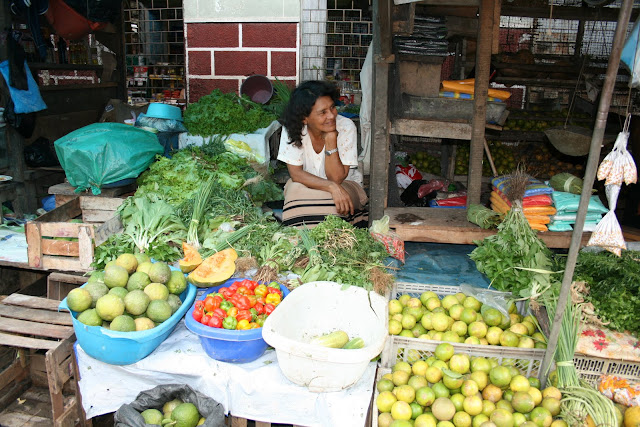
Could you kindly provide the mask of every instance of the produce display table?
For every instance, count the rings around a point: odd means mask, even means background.
[[[176,383],[186,384],[221,403],[227,412],[236,417],[265,422],[283,423],[305,426],[364,426],[373,390],[376,364],[370,363],[361,379],[353,386],[341,392],[327,393],[312,393],[305,388],[291,383],[280,371],[275,351],[269,350],[260,358],[248,364],[230,364],[211,359],[202,348],[198,338],[186,329],[182,320],[171,335],[149,356],[134,364],[123,366],[112,365],[101,362],[88,356],[77,343],[75,349],[81,379],[79,383],[83,404],[88,418],[116,411],[124,404],[132,402],[141,391],[150,389],[158,385]]]

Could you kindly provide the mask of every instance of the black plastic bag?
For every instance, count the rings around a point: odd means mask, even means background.
[[[407,206],[411,206],[424,207],[428,206],[429,200],[435,198],[435,192],[429,194],[422,198],[418,197],[418,193],[419,189],[422,185],[428,182],[425,180],[414,180],[402,193],[400,196],[401,201]]]
[[[36,113],[19,114],[15,113],[15,107],[13,102],[9,97],[3,113],[4,121],[15,129],[21,135],[25,138],[30,138],[35,130],[36,120]]]
[[[28,146],[24,147],[24,156],[26,164],[30,167],[43,167],[58,166],[59,162],[52,143],[47,139],[43,137],[40,137]]]
[[[204,427],[225,427],[225,412],[223,406],[212,398],[208,397],[185,384],[169,384],[167,385],[161,385],[149,390],[143,391],[139,393],[135,400],[129,404],[122,405],[114,415],[114,419],[115,427],[147,427],[141,414],[144,410],[152,408],[162,411],[162,406],[167,402],[177,398],[184,402],[193,403],[198,409],[202,417],[205,417],[206,421],[201,425]]]

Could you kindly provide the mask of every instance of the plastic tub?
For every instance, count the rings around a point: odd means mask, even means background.
[[[387,298],[354,286],[343,290],[341,284],[323,281],[307,283],[294,290],[265,321],[263,334],[265,341],[275,348],[280,368],[285,376],[296,384],[306,386],[311,392],[329,392],[342,390],[356,383],[364,373],[370,360],[382,352],[388,333]],[[351,338],[360,337],[365,341],[365,348],[347,350],[322,347],[309,343],[312,337],[343,329]]]
[[[180,107],[172,105],[161,103],[150,103],[145,114],[146,117],[165,119],[172,120],[183,121],[182,112]]]
[[[193,317],[194,304],[189,310],[185,318],[185,325],[190,331],[198,336],[204,350],[211,358],[225,362],[238,363],[247,363],[257,359],[263,355],[268,346],[263,337],[263,328],[252,329],[248,330],[230,330],[210,327],[197,322]],[[197,300],[204,300],[208,294],[214,292],[223,287],[227,287],[235,282],[244,280],[244,278],[232,278],[219,286],[206,289]],[[283,300],[289,294],[289,290],[284,286],[280,286],[283,293]],[[280,310],[281,303],[277,308],[269,317]]]
[[[92,357],[103,362],[115,365],[126,365],[134,363],[146,357],[158,347],[171,333],[193,303],[196,295],[196,287],[189,283],[187,288],[180,296],[182,304],[172,316],[155,328],[143,331],[127,332],[114,331],[98,326],[87,326],[77,320],[78,312],[71,311],[74,330],[77,341],[85,352]],[[69,310],[65,299],[59,304],[59,308]]]
[[[266,104],[271,98],[273,94],[273,86],[270,80],[265,75],[252,75],[245,80],[242,84],[240,90],[240,95],[246,95],[253,101],[257,103]]]

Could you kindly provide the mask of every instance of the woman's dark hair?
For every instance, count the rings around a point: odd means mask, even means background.
[[[281,122],[287,131],[289,139],[288,143],[295,145],[297,147],[301,146],[303,123],[304,119],[310,115],[313,106],[318,98],[325,96],[329,96],[336,103],[339,98],[339,90],[332,82],[316,80],[303,82],[292,93],[290,99],[282,115]]]

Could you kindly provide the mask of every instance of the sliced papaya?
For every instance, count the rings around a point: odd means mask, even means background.
[[[232,248],[228,248],[207,258],[188,275],[188,281],[198,287],[211,287],[219,285],[223,283],[231,277],[235,271],[235,261],[238,257],[236,251]]]
[[[179,267],[183,273],[189,273],[191,272],[202,263],[202,258],[198,251],[192,246],[185,242],[183,242],[182,245],[183,249],[184,257],[183,259],[179,260]]]

